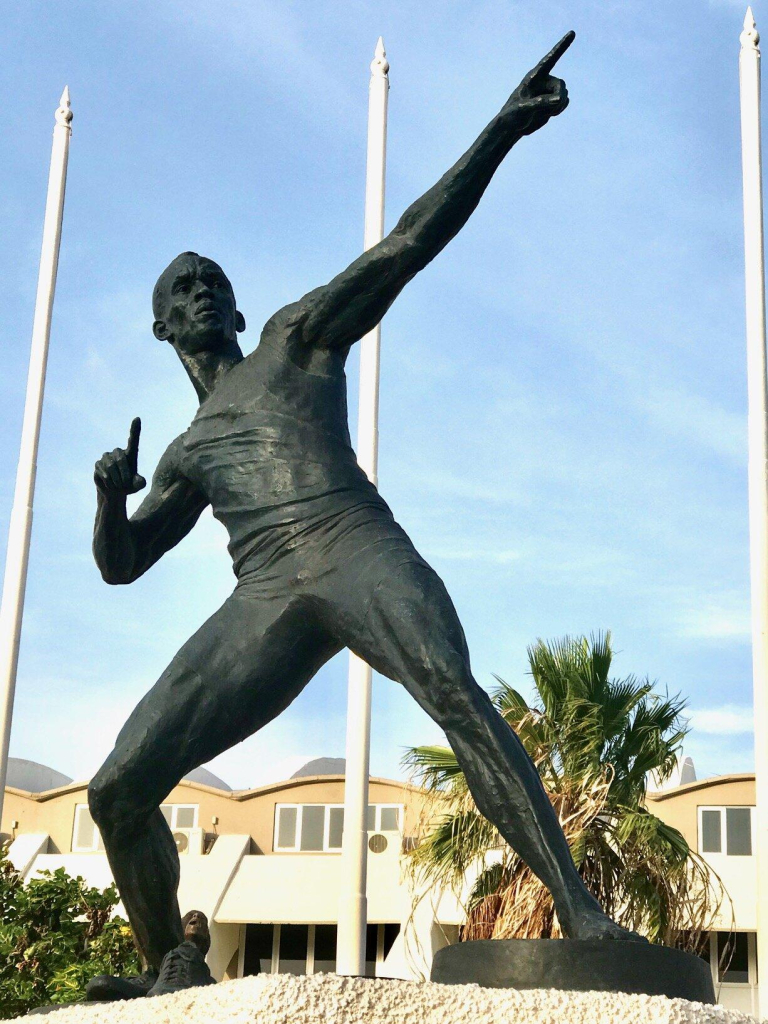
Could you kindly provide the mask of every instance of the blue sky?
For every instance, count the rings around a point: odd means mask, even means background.
[[[492,688],[494,672],[527,690],[526,646],[536,638],[612,629],[618,674],[647,675],[688,698],[693,729],[686,746],[701,774],[752,769],[746,489],[746,412],[737,59],[743,4],[724,0],[548,2],[498,0],[406,2],[245,0],[51,4],[32,0],[6,9],[0,57],[3,109],[0,252],[8,297],[0,394],[0,536],[5,544],[20,433],[53,113],[64,83],[71,87],[74,118],[66,212],[41,441],[35,519],[11,752],[85,779],[104,759],[122,722],[183,642],[226,597],[234,585],[222,527],[207,514],[184,542],[131,588],[105,586],[92,562],[93,464],[103,451],[125,443],[132,416],[143,416],[139,469],[148,477],[167,443],[185,428],[195,411],[195,395],[170,347],[151,336],[151,290],[159,271],[181,250],[210,254],[227,270],[249,325],[243,348],[251,350],[268,315],[344,268],[361,247],[368,68],[377,37],[383,34],[391,67],[387,226],[465,150],[531,65],[570,27],[578,38],[559,66],[572,100],[566,113],[512,151],[464,232],[405,291],[383,322],[380,488],[416,544],[445,580],[464,624],[478,681]],[[283,777],[311,755],[343,756],[347,661],[343,654],[326,666],[281,719],[210,766],[237,788]],[[395,683],[375,679],[372,773],[397,776],[403,747],[440,738],[436,728]],[[356,409],[357,360],[349,364],[350,408]],[[768,6],[757,1],[754,16],[768,28]]]

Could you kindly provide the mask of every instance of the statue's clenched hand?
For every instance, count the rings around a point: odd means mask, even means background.
[[[137,472],[138,447],[142,421],[137,417],[132,422],[126,449],[116,448],[111,452],[107,452],[95,463],[94,480],[99,491],[106,496],[123,496],[137,492],[146,486],[146,479]]]
[[[509,117],[511,123],[520,134],[525,135],[531,134],[543,126],[552,117],[562,112],[568,106],[568,96],[565,82],[551,75],[550,71],[572,43],[576,34],[570,30],[551,50],[523,79],[501,111],[501,117]]]

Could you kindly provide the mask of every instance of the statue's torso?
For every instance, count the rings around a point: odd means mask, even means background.
[[[282,337],[264,337],[257,349],[229,371],[201,407],[181,441],[181,471],[209,500],[214,514],[227,528],[236,573],[247,563],[263,565],[278,554],[296,546],[302,537],[321,530],[338,516],[359,507],[392,515],[357,463],[348,432],[345,373],[341,361],[326,361],[324,374],[303,370],[290,358]]]

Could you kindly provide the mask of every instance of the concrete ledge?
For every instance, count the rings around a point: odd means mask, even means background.
[[[469,1024],[755,1024],[753,1018],[721,1007],[657,996],[596,992],[569,992],[546,990],[485,989],[474,985],[442,985],[430,982],[353,979],[330,974],[305,977],[282,975],[247,978],[157,998],[105,1004],[81,1004],[55,1011],[47,1019],[58,1024],[273,1024]]]

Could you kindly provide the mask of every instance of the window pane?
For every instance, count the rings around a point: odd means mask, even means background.
[[[726,825],[727,851],[728,855],[751,855],[752,851],[751,836],[751,815],[750,808],[736,808],[728,807],[726,811]]]
[[[296,843],[297,807],[281,807],[278,813],[278,827],[277,846],[281,848],[294,848]]]
[[[398,830],[399,826],[399,808],[391,808],[383,807],[381,810],[381,823],[380,827],[382,831],[391,831]]]
[[[306,966],[308,939],[308,925],[282,924],[280,934],[279,959],[279,973],[301,975],[306,974]]]
[[[375,819],[376,817],[376,805],[368,805],[367,810],[366,827],[367,831],[375,831],[376,827]]]
[[[178,828],[191,828],[195,826],[195,813],[196,809],[193,805],[189,807],[181,806],[176,807],[176,819],[175,826]]]
[[[368,924],[366,928],[365,977],[375,977],[376,960],[377,950],[379,925],[375,924]]]
[[[323,839],[325,816],[325,805],[304,805],[302,816],[301,841],[300,847],[301,851],[321,851],[323,847]]]
[[[718,810],[703,810],[701,816],[702,833],[701,838],[701,853],[720,853],[722,848],[721,825],[721,812]]]
[[[389,953],[401,929],[401,925],[398,923],[386,923],[384,926],[384,946],[383,951],[385,959]]]
[[[336,959],[337,925],[319,924],[315,927],[314,973],[334,973],[336,969]]]
[[[76,809],[75,831],[74,840],[74,846],[79,849],[91,850],[94,845],[94,836],[95,826],[88,807],[84,805],[80,805]]]
[[[172,822],[172,805],[165,804],[160,806],[160,810],[168,825],[171,829],[173,827]]]
[[[274,926],[270,924],[246,924],[246,933],[243,970],[244,976],[248,976],[263,973],[267,974],[271,973],[273,935]]]
[[[748,983],[749,979],[748,964],[749,959],[748,950],[748,938],[746,933],[738,932],[730,935],[722,932],[718,934],[718,980],[730,983]]]
[[[330,820],[329,823],[329,838],[328,845],[329,849],[340,849],[342,845],[343,826],[344,816],[344,808],[333,807],[329,809]]]

